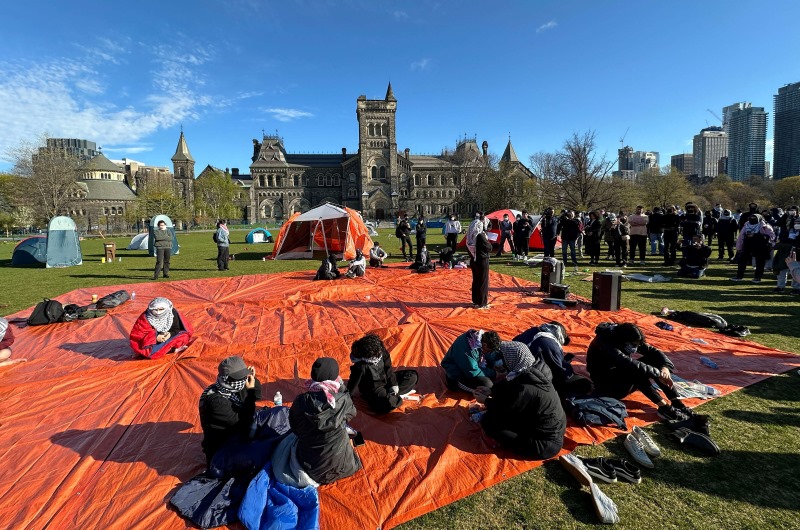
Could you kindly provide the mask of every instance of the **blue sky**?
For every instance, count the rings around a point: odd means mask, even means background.
[[[7,150],[47,132],[50,136],[83,138],[97,142],[110,159],[127,157],[152,165],[169,165],[182,126],[199,171],[208,164],[248,171],[253,139],[278,130],[289,153],[336,152],[357,150],[356,97],[383,98],[390,80],[398,100],[397,127],[398,148],[418,153],[438,153],[465,134],[489,141],[490,151],[501,154],[510,134],[517,153],[524,163],[535,152],[557,150],[573,132],[596,130],[600,153],[615,159],[620,137],[637,150],[659,150],[664,165],[672,154],[691,152],[691,139],[702,127],[719,124],[706,108],[720,115],[722,106],[746,100],[769,111],[767,159],[771,159],[772,97],[783,84],[800,81],[799,1],[651,0],[539,0],[496,2],[465,0],[415,1],[345,0],[224,0],[107,2],[103,1],[15,2],[4,5],[3,44],[0,48],[0,159],[0,170],[8,170]]]

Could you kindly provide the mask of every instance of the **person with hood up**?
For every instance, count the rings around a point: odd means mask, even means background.
[[[220,219],[215,227],[217,227],[214,240],[216,243],[218,251],[217,258],[217,266],[219,271],[229,270],[229,250],[230,240],[229,231],[226,225],[225,219]]]
[[[314,362],[311,369],[310,379],[306,381],[306,391],[296,397],[290,409],[289,420],[292,432],[297,436],[296,456],[303,470],[318,484],[329,484],[354,474],[362,467],[361,461],[350,441],[346,423],[356,416],[357,412],[350,396],[339,374],[339,366],[335,358],[321,357]]]
[[[415,237],[418,250],[421,247],[426,245],[427,227],[426,221],[424,215],[420,214],[415,229]]]
[[[755,214],[759,219],[762,217],[757,203],[752,202],[748,204],[748,212],[740,214],[738,221],[738,229],[741,231],[744,226],[748,221],[749,215]]]
[[[486,435],[499,442],[500,446],[506,448],[520,456],[531,459],[541,460],[553,457],[562,449],[567,420],[560,399],[550,379],[549,369],[544,363],[538,362],[525,344],[512,341],[504,341],[499,345],[507,375],[504,380],[500,381],[490,388],[478,387],[474,394],[477,401],[485,405],[486,410],[479,421]]]
[[[204,436],[201,445],[206,457],[208,467],[214,455],[230,439],[237,436],[245,438],[251,426],[254,417],[256,401],[261,399],[261,382],[257,379],[254,367],[248,367],[240,356],[232,356],[223,360],[218,366],[218,376],[215,382],[204,390],[199,399],[199,414]]]
[[[481,309],[489,309],[488,299],[489,283],[489,263],[492,247],[485,232],[487,224],[482,212],[471,224],[467,233],[466,243],[471,257],[470,264],[472,272],[472,281],[471,296],[474,307]]]
[[[762,278],[766,262],[769,257],[771,246],[775,239],[775,235],[771,226],[759,215],[755,213],[749,213],[746,222],[742,227],[737,240],[736,247],[739,256],[737,266],[737,275],[730,280],[737,281],[742,281],[746,269],[754,258],[756,265],[752,283],[760,283]]]
[[[350,375],[347,385],[347,390],[352,394],[357,389],[373,411],[379,414],[385,414],[398,407],[402,404],[402,396],[413,391],[418,379],[418,373],[413,370],[393,370],[391,357],[382,340],[376,335],[370,333],[355,341],[351,348],[350,359],[352,364],[350,368]]]
[[[590,258],[590,265],[599,265],[601,246],[600,244],[601,240],[602,224],[600,221],[600,215],[596,210],[588,213],[589,220],[586,225],[585,230],[585,235],[584,240],[586,251]]]
[[[451,390],[472,392],[479,386],[491,387],[496,376],[495,366],[500,359],[499,348],[501,342],[497,332],[471,329],[455,339],[442,360],[441,365],[444,370],[446,383]]]
[[[180,352],[187,348],[193,334],[193,328],[187,320],[183,319],[173,305],[171,301],[163,297],[157,297],[150,302],[147,309],[137,319],[130,333],[129,343],[135,353],[151,359],[158,359],[173,351]]]
[[[11,346],[14,343],[15,339],[13,332],[6,318],[0,317],[0,367],[7,366],[28,361],[24,358],[14,359],[9,359],[12,353]]]
[[[446,246],[450,247],[454,252],[456,251],[457,239],[462,229],[460,221],[459,222],[454,214],[450,214],[447,221],[445,222],[444,231],[446,239]]]
[[[557,242],[558,232],[558,218],[555,217],[553,207],[548,207],[545,211],[539,222],[541,235],[544,248],[544,257],[555,257],[555,247]],[[527,234],[527,238],[531,236],[532,228]],[[523,218],[527,215],[523,212]],[[527,246],[526,248],[526,257],[527,255]]]
[[[363,254],[361,249],[356,249],[354,259],[349,262],[348,268],[345,274],[346,277],[351,279],[357,277],[363,277],[365,273],[366,267],[366,259]]]
[[[658,414],[662,419],[671,420],[686,419],[690,413],[675,391],[671,375],[674,365],[662,351],[646,343],[645,336],[638,326],[632,323],[613,324],[603,323],[597,327],[595,337],[588,347],[586,364],[597,395],[618,399],[622,399],[637,390],[641,391],[648,399],[658,406]],[[653,386],[654,381],[662,391],[667,400]],[[638,353],[642,356],[634,360],[633,355]]]
[[[798,214],[798,207],[796,205],[787,207],[786,213],[781,218],[778,223],[779,229],[779,237],[773,260],[773,270],[777,275],[777,287],[774,289],[778,292],[783,292],[787,283],[787,278],[789,271],[786,260],[791,254],[793,250],[797,249],[800,244],[800,217]],[[792,281],[792,294],[800,294],[800,283]]]
[[[739,225],[728,208],[722,211],[717,223],[716,227],[718,246],[718,260],[725,260],[725,251],[727,248],[727,256],[729,260],[733,260],[736,240],[736,233]]]
[[[522,343],[528,346],[535,358],[543,360],[551,372],[553,385],[561,397],[566,397],[589,394],[592,390],[592,385],[590,380],[575,373],[571,363],[574,355],[564,353],[563,346],[570,344],[570,339],[564,326],[558,322],[553,321],[529,329],[515,337],[513,341]]]

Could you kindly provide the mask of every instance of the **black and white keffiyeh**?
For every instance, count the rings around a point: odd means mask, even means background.
[[[523,343],[514,341],[501,341],[500,350],[505,364],[509,371],[506,377],[507,380],[512,380],[519,375],[529,370],[535,363],[535,359],[528,346]]]
[[[217,390],[219,394],[235,403],[242,403],[240,394],[242,389],[244,389],[246,383],[246,379],[236,380],[230,380],[226,375],[219,375],[215,384]]]
[[[5,337],[6,332],[8,328],[8,321],[4,318],[0,317],[0,341],[2,341]]]
[[[146,314],[146,319],[158,333],[163,333],[169,331],[172,326],[174,316],[172,310],[174,305],[167,298],[159,297],[152,300],[148,306]],[[162,310],[157,314],[157,310]]]

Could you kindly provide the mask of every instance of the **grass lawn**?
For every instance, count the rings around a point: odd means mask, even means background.
[[[658,424],[649,430],[664,451],[654,470],[645,470],[642,484],[605,484],[602,489],[618,504],[622,528],[800,528],[800,375],[789,372],[701,406],[700,411],[713,417],[712,435],[724,452],[711,459],[677,449]],[[800,352],[800,299],[772,292],[775,277],[767,273],[761,285],[729,282],[734,266],[714,261],[707,277],[697,280],[674,278],[671,282],[658,284],[626,282],[623,287],[623,306],[648,314],[665,306],[675,309],[715,312],[733,324],[748,325],[753,333],[749,339],[789,352]],[[404,529],[581,528],[594,526],[595,518],[588,495],[556,462],[552,462],[400,526]],[[13,268],[9,265],[14,243],[0,243],[0,261],[4,281],[0,296],[0,314],[6,315],[31,306],[45,297],[54,297],[77,288],[151,281],[154,260],[141,251],[118,250],[121,262],[101,264],[102,240],[87,240],[83,242],[84,265],[65,269]],[[273,249],[271,244],[250,245],[243,243],[246,231],[232,231],[231,270],[225,273],[216,271],[216,250],[210,232],[179,234],[181,253],[172,259],[171,278],[175,280],[234,275],[317,269],[318,261],[261,261]],[[539,269],[506,266],[506,259],[492,258],[492,270],[539,282]],[[603,445],[578,447],[576,453],[582,456],[626,455],[620,441],[614,440]],[[590,298],[592,283],[581,281],[586,266],[564,279],[573,293]],[[398,256],[397,240],[385,229],[379,239],[386,251]],[[630,270],[674,276],[674,271],[655,264]],[[433,249],[444,244],[442,235],[429,237],[428,246]],[[118,248],[125,249],[131,238],[115,238]]]

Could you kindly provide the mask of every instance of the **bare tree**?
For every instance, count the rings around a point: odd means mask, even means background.
[[[169,216],[173,221],[180,220],[186,220],[190,218],[190,213],[186,207],[183,199],[177,196],[169,178],[154,178],[148,182],[146,187],[139,194],[136,201],[136,211],[139,219],[148,219],[155,215],[162,214]]]
[[[207,172],[195,181],[194,195],[195,199],[194,209],[196,215],[203,219],[212,219],[229,218],[239,213],[240,209],[234,204],[237,188],[229,174],[216,170],[212,170]]]
[[[71,208],[75,201],[76,184],[80,162],[78,158],[68,153],[62,148],[48,147],[46,134],[36,143],[24,142],[9,151],[8,156],[14,163],[12,173],[24,179],[21,183],[23,188],[20,194],[21,205],[29,207],[37,219],[47,221]]]
[[[684,174],[675,167],[665,166],[661,170],[653,169],[643,172],[639,177],[636,184],[642,203],[648,207],[658,206],[665,208],[669,205],[682,204],[691,199],[693,191]]]

